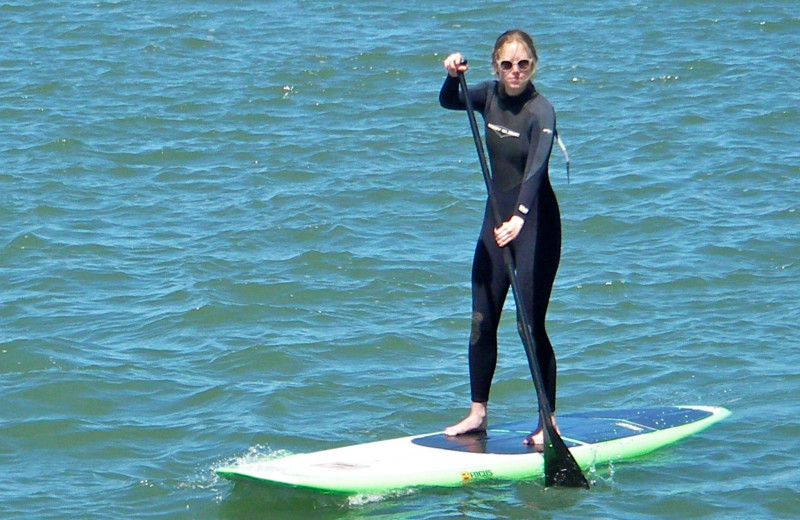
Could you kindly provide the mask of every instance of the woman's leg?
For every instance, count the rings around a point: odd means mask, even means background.
[[[472,272],[472,291],[473,303],[472,322],[469,345],[469,362],[471,393],[470,412],[463,420],[445,429],[445,435],[456,435],[487,429],[487,406],[491,385],[497,362],[497,329],[508,288],[508,278],[502,258],[502,251],[495,245],[491,226],[484,225],[479,242],[476,247]]]

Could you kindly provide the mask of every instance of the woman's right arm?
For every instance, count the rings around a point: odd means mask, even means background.
[[[441,106],[446,109],[455,110],[466,110],[466,104],[463,96],[460,91],[460,84],[458,79],[448,75],[443,84],[439,94],[439,101]]]
[[[442,63],[448,74],[440,92],[439,98],[440,104],[443,108],[455,110],[463,110],[467,108],[463,97],[459,91],[459,87],[458,72],[465,73],[469,68],[461,53],[456,52],[449,55],[444,59]]]

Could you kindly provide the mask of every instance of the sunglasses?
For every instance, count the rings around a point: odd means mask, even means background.
[[[507,61],[503,61],[499,62],[499,66],[502,71],[506,72],[511,71],[514,65],[516,65],[520,71],[524,72],[530,68],[531,64],[531,60],[524,59],[516,62]]]

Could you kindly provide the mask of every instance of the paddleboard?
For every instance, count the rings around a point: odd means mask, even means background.
[[[226,479],[252,481],[330,493],[359,494],[433,486],[456,486],[489,480],[532,480],[543,478],[544,462],[542,453],[523,444],[522,440],[535,426],[535,419],[499,425],[484,433],[449,437],[440,432],[360,444],[220,468],[215,472]],[[730,415],[726,408],[703,406],[682,406],[593,412],[558,415],[558,424],[563,440],[584,472],[590,468],[616,461],[622,461],[638,457],[697,433]]]

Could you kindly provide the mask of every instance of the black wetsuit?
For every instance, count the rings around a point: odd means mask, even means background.
[[[555,113],[551,104],[530,83],[525,91],[517,96],[507,96],[498,82],[489,81],[470,88],[470,97],[474,108],[484,116],[486,140],[492,173],[492,183],[501,216],[506,221],[515,214],[525,219],[525,224],[512,245],[523,300],[535,343],[535,352],[544,382],[544,389],[554,411],[556,404],[556,362],[552,346],[545,329],[545,316],[560,258],[561,228],[559,208],[548,177],[548,164],[555,133]],[[473,261],[472,278],[473,314],[469,350],[471,394],[473,402],[487,402],[497,359],[497,327],[510,284],[501,249],[496,244],[492,230],[501,223],[495,223],[488,199],[483,222]],[[466,106],[456,78],[448,76],[440,92],[440,104],[447,109],[464,110]]]

